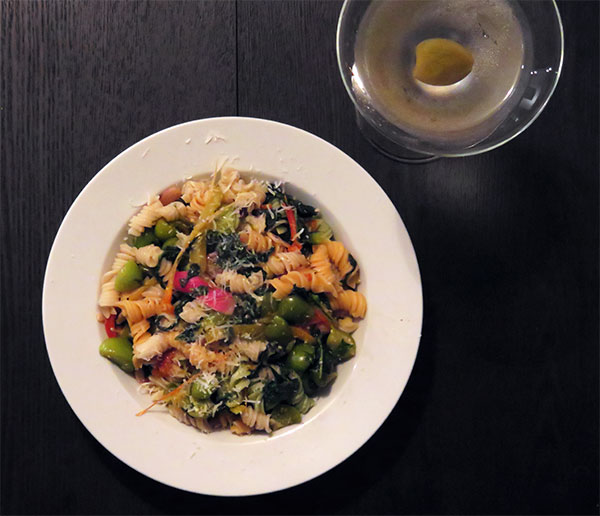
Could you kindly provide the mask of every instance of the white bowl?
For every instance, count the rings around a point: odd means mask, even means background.
[[[54,374],[70,406],[91,434],[110,452],[137,471],[165,484],[196,493],[231,496],[260,494],[291,487],[321,474],[345,460],[371,437],[395,406],[408,380],[418,349],[422,317],[422,292],[417,262],[407,231],[389,198],[363,168],[334,146],[309,133],[287,125],[259,119],[228,117],[194,121],[168,128],[142,140],[117,156],[90,181],[71,206],[58,232],[48,260],[43,290],[43,318],[46,343]],[[340,240],[350,249],[361,267],[361,289],[368,299],[368,314],[356,333],[357,355],[337,368],[340,375],[327,395],[321,397],[299,425],[289,426],[272,434],[237,437],[226,431],[203,434],[178,422],[159,406],[140,418],[134,414],[149,404],[149,396],[138,393],[136,381],[99,355],[98,347],[105,334],[95,318],[100,278],[109,265],[125,232],[126,222],[152,194],[183,178],[211,172],[226,160],[248,175],[288,182],[287,192],[321,209]]]

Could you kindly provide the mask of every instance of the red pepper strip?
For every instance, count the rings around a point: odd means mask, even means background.
[[[109,338],[119,337],[119,334],[116,329],[116,315],[112,314],[109,318],[106,319],[104,324],[106,333]]]
[[[285,210],[289,225],[290,229],[290,240],[293,242],[296,236],[297,231],[297,227],[296,220],[293,208],[285,205],[283,205]]]
[[[290,229],[290,239],[292,243],[288,248],[288,251],[293,251],[300,250],[302,247],[300,243],[296,240],[297,232],[297,224],[293,208],[289,206],[283,205],[283,207],[285,210],[289,225]]]

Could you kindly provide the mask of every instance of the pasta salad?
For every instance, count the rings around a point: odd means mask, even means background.
[[[239,435],[260,431],[270,432],[298,422],[315,404],[314,398],[336,380],[338,364],[354,357],[357,348],[352,335],[367,312],[366,298],[357,289],[360,280],[359,266],[344,244],[334,238],[333,232],[317,208],[303,203],[286,193],[281,184],[242,178],[236,169],[222,171],[205,180],[190,180],[170,187],[150,199],[129,221],[127,242],[121,245],[112,265],[102,278],[98,317],[108,334],[99,349],[101,355],[135,377],[153,401],[139,416],[160,403],[177,419],[206,433],[224,427]]]

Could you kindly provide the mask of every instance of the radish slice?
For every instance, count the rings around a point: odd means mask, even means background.
[[[222,289],[210,287],[207,281],[197,276],[192,277],[185,283],[189,273],[185,271],[177,271],[174,277],[174,289],[185,293],[189,293],[201,286],[209,287],[208,293],[203,296],[198,296],[197,299],[205,306],[219,312],[229,315],[233,313],[236,304],[235,299],[231,293]],[[182,288],[182,281],[186,286]]]
[[[160,195],[160,199],[161,203],[165,206],[173,202],[178,200],[181,196],[181,189],[177,186],[171,186],[163,191]]]
[[[207,282],[201,278],[197,276],[192,277],[185,283],[188,275],[186,271],[179,271],[175,273],[174,282],[174,289],[183,292],[188,293],[197,288],[201,286],[210,286]],[[185,287],[182,287],[182,279],[185,284]]]
[[[216,311],[229,315],[233,313],[235,306],[235,299],[231,293],[221,289],[213,288],[204,296],[200,296],[197,298],[203,305]]]

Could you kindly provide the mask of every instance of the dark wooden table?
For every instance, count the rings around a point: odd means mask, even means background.
[[[352,107],[337,72],[334,36],[340,1],[137,2],[91,1],[11,1],[0,2],[0,84],[2,265],[1,514],[381,513],[598,513],[598,186],[598,2],[590,1],[560,3],[566,34],[566,56],[563,77],[545,112],[523,135],[494,152],[466,159],[444,160],[414,168],[398,165],[377,154],[362,138],[355,126]],[[363,165],[393,200],[412,237],[422,273],[425,316],[419,355],[407,389],[387,421],[368,443],[345,462],[319,478],[283,492],[240,500],[192,495],[154,482],[119,462],[91,437],[69,408],[53,376],[45,350],[41,318],[41,288],[47,255],[63,216],[80,190],[111,158],[146,135],[181,122],[205,117],[236,114],[277,120],[306,129],[336,145]],[[103,228],[90,227],[90,237]]]

